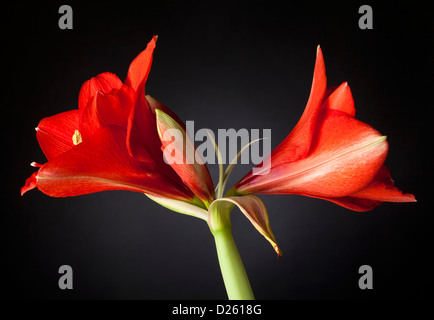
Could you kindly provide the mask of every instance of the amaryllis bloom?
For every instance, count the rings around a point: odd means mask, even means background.
[[[41,168],[30,176],[21,190],[21,195],[35,187],[48,195],[56,197],[74,196],[107,190],[125,190],[142,192],[156,199],[164,198],[191,203],[204,207],[214,199],[214,190],[211,178],[205,165],[185,165],[181,171],[176,171],[164,161],[156,123],[156,111],[160,110],[169,115],[183,128],[184,124],[174,113],[150,96],[145,96],[145,84],[151,67],[153,51],[156,45],[157,37],[153,37],[146,49],[133,60],[129,68],[126,79],[123,83],[117,76],[111,73],[103,73],[85,82],[79,93],[78,108],[43,119],[36,129],[38,142],[48,161],[45,165],[32,164]]]
[[[324,199],[356,211],[369,211],[383,202],[412,202],[416,201],[412,194],[404,194],[396,188],[388,170],[384,164],[388,151],[388,144],[385,137],[372,127],[355,119],[354,101],[349,87],[346,82],[337,87],[327,88],[325,68],[322,52],[318,46],[311,91],[305,110],[296,126],[286,138],[271,154],[267,161],[272,161],[269,173],[261,175],[259,169],[263,164],[258,165],[255,175],[252,171],[237,183],[230,193],[239,195],[254,194],[295,194]]]

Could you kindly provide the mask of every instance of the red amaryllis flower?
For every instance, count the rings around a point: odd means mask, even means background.
[[[177,173],[164,160],[156,124],[156,110],[158,109],[169,115],[183,127],[184,125],[174,113],[150,96],[145,96],[145,84],[151,67],[153,51],[158,37],[153,37],[146,49],[136,57],[130,65],[126,80],[122,82],[117,76],[111,73],[103,73],[84,83],[79,94],[78,109],[62,113],[43,119],[36,128],[38,143],[49,161],[43,165],[36,165],[41,168],[29,177],[21,191],[21,195],[36,187],[43,192],[51,196],[58,197],[74,196],[107,190],[126,190],[146,193],[155,199],[167,198],[195,203],[204,206],[201,202],[210,203],[215,196],[210,175],[205,165],[185,165],[183,170]],[[201,180],[201,188],[196,187]]]
[[[412,194],[404,194],[395,187],[388,170],[383,164],[388,151],[388,144],[385,137],[372,127],[355,119],[354,101],[348,83],[343,83],[338,87],[327,89],[325,66],[321,50],[318,46],[311,92],[305,110],[296,126],[281,144],[274,150],[266,161],[270,161],[271,167],[260,165],[238,182],[232,191],[237,194],[297,194],[327,200],[356,211],[369,211],[383,202],[411,202],[416,201]],[[259,170],[271,170],[265,174]]]

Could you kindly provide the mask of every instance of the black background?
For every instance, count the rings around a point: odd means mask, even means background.
[[[432,289],[432,240],[430,219],[432,143],[432,18],[429,9],[414,2],[388,5],[370,2],[374,15],[374,30],[360,30],[358,24],[360,2],[340,4],[310,2],[303,5],[269,1],[221,1],[217,2],[149,1],[87,3],[69,1],[74,13],[73,30],[59,30],[58,25],[60,2],[7,5],[2,8],[3,93],[2,98],[2,169],[6,178],[2,184],[2,293],[10,298],[67,299],[221,299],[226,297],[211,233],[203,221],[170,212],[138,193],[115,191],[61,199],[51,198],[36,190],[20,196],[20,187],[34,170],[28,163],[46,161],[37,143],[34,130],[40,119],[77,107],[79,89],[84,81],[109,70],[124,80],[130,61],[145,48],[152,35],[158,34],[159,38],[146,92],[163,102],[184,120],[194,120],[196,128],[272,129],[272,148],[290,132],[303,110],[309,94],[317,44],[321,45],[325,58],[329,87],[348,80],[356,103],[357,118],[372,125],[389,138],[390,150],[386,161],[398,188],[416,195],[418,204],[384,204],[369,213],[355,213],[325,201],[295,196],[263,196],[275,235],[284,255],[278,261],[272,248],[238,211],[232,213],[233,233],[257,299],[374,299],[427,298]],[[74,273],[74,290],[58,289],[58,268],[65,264],[72,266]],[[374,290],[360,290],[358,268],[366,263],[374,270]],[[237,182],[251,167],[244,165],[235,170],[229,184]],[[217,170],[213,165],[210,169],[215,179]]]

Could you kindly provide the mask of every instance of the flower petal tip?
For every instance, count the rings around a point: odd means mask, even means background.
[[[21,189],[21,196],[22,196],[27,192],[35,188],[36,187],[37,179],[37,173],[39,172],[34,172],[26,181],[24,186]]]
[[[273,247],[277,254],[277,258],[280,259],[282,256],[282,252],[278,246],[276,245],[273,246]]]
[[[165,113],[159,109],[155,109],[156,120],[157,126],[157,132],[161,140],[163,137],[164,132],[162,132],[163,127],[163,121],[167,121],[168,117],[166,113]]]
[[[42,167],[42,164],[40,164],[36,162],[32,162],[31,161],[30,166],[35,167]]]
[[[418,202],[414,195],[409,193],[406,193],[402,195],[405,197],[405,200],[406,198],[405,202]]]

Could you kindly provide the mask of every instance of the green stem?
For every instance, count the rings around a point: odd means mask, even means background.
[[[236,245],[232,236],[230,223],[229,221],[229,226],[225,226],[225,227],[213,232],[216,245],[219,262],[220,267],[229,300],[254,300],[254,296],[249,281]]]

